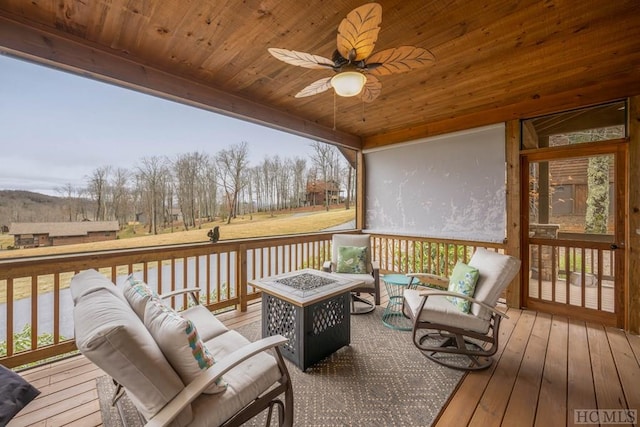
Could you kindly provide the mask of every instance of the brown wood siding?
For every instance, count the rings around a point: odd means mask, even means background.
[[[84,236],[68,236],[56,237],[52,238],[53,242],[53,246],[67,245],[74,244],[85,243],[89,243],[110,240],[114,240],[118,237],[116,232],[94,232]]]

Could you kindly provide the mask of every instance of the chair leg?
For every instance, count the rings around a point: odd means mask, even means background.
[[[360,297],[357,293],[351,293],[351,315],[357,315],[364,314],[372,312],[375,310],[375,304],[368,300]],[[359,306],[356,306],[356,303],[359,303]]]
[[[277,399],[270,402],[268,408],[268,412],[266,420],[265,427],[269,427],[271,424],[271,418],[273,411],[274,406],[278,406],[278,425],[281,426],[284,424],[284,416],[285,418],[284,409],[284,405],[282,401]]]
[[[488,368],[493,363],[493,359],[483,347],[459,334],[455,334],[444,336],[442,340],[432,346],[425,344],[426,340],[440,335],[439,333],[431,334],[428,333],[413,342],[424,356],[436,363],[453,369],[462,370],[480,370]]]

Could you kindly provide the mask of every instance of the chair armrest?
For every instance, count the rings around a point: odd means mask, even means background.
[[[160,295],[159,294],[160,299],[166,299],[184,294],[188,293],[192,300],[196,304],[200,304],[200,303],[196,295],[198,293],[201,291],[201,288],[194,287],[196,288],[187,288],[176,290]]]
[[[144,425],[148,427],[166,426],[185,408],[194,400],[210,385],[230,370],[246,360],[262,352],[286,343],[288,339],[280,335],[276,335],[270,337],[264,338],[243,347],[231,353],[218,361],[210,368],[205,371],[190,383],[152,418]]]
[[[325,272],[331,272],[332,267],[331,262],[332,261],[326,261],[323,263],[322,270]]]
[[[441,287],[448,287],[449,279],[445,277],[427,273],[409,273],[405,276],[417,278],[421,283],[427,283],[435,285]]]
[[[443,290],[425,290],[427,291],[420,292],[419,296],[427,298],[430,296],[450,296],[464,299],[471,302],[479,305],[495,314],[507,319],[509,318],[506,314],[499,311],[483,302],[477,300],[472,297],[459,293]]]

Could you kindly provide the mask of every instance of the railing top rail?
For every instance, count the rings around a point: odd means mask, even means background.
[[[17,277],[64,272],[75,270],[110,267],[114,265],[126,265],[169,260],[210,254],[235,252],[242,248],[246,249],[263,248],[330,239],[334,233],[309,233],[301,235],[274,236],[249,239],[227,240],[214,243],[206,242],[138,248],[131,248],[75,253],[37,256],[22,258],[12,258],[0,259],[0,280]]]
[[[382,233],[377,233],[373,231],[364,231],[368,234],[371,234],[372,237],[389,238],[389,239],[406,240],[429,242],[444,244],[463,245],[461,246],[481,247],[502,249],[506,248],[506,243],[502,243],[478,241],[460,240],[440,238],[416,236],[402,235]]]

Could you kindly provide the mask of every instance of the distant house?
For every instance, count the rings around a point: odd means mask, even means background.
[[[319,205],[325,205],[325,195],[330,200],[330,204],[340,203],[340,188],[337,182],[333,181],[309,181],[306,186],[306,204],[314,206]]]
[[[110,240],[116,240],[119,229],[119,225],[118,221],[84,221],[80,222],[59,222],[37,223],[12,223],[9,228],[9,234],[14,235],[14,246],[17,248],[21,247],[26,248],[48,246],[54,246]]]
[[[181,222],[183,219],[182,211],[178,208],[172,208],[167,214],[166,222]],[[135,221],[142,224],[148,224],[149,216],[144,212],[140,212],[135,214]]]

